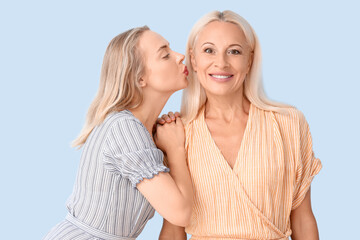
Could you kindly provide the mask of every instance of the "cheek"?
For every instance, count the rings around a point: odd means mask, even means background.
[[[238,64],[239,66],[240,71],[244,72],[248,72],[250,68],[250,64],[249,62],[250,60],[248,56],[246,57],[244,57],[240,59]]]
[[[150,67],[152,71],[152,77],[158,78],[162,78],[164,74],[165,75],[169,68],[169,64],[163,61],[159,62],[155,62],[150,65]]]
[[[244,63],[240,63],[236,66],[235,64],[236,71],[240,74],[243,75],[241,74],[246,74],[248,70],[248,66],[247,63],[243,62]]]
[[[230,64],[233,71],[241,78],[245,76],[248,72],[249,68],[248,62],[248,58],[244,56],[245,57],[235,58],[228,62]]]
[[[212,60],[208,58],[198,58],[196,64],[196,74],[198,79],[202,85],[206,84],[207,77],[208,71],[208,70],[211,66],[212,62]]]
[[[149,78],[149,84],[154,88],[160,90],[168,90],[174,88],[172,87],[176,87],[176,83],[180,81],[179,76],[180,78],[179,68],[177,64],[172,62],[165,62],[161,64],[158,64],[152,68],[151,74]]]
[[[211,65],[212,61],[212,59],[211,58],[201,57],[197,57],[196,60],[196,65],[197,71],[206,71],[209,66]]]
[[[165,81],[164,85],[165,84],[173,82],[179,77],[179,70],[178,65],[174,62],[169,60],[168,62],[164,62],[159,70],[159,75],[161,78],[161,79]]]

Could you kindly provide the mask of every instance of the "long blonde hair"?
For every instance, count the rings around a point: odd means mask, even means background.
[[[136,108],[142,101],[142,93],[141,88],[138,84],[138,81],[144,73],[144,66],[143,59],[137,47],[139,39],[143,32],[144,32],[150,29],[146,26],[134,28],[120,34],[112,39],[107,48],[104,57],[101,72],[99,89],[95,98],[91,104],[88,111],[85,124],[78,137],[72,142],[72,146],[74,147],[78,146],[80,148],[85,142],[92,131],[97,125],[101,124],[109,113],[126,109]]]
[[[270,100],[266,95],[263,88],[262,79],[262,75],[261,60],[262,62],[260,43],[253,29],[246,20],[234,12],[228,10],[223,12],[217,11],[211,12],[202,17],[193,27],[189,36],[186,49],[186,63],[189,72],[188,79],[189,84],[187,88],[183,90],[181,111],[182,117],[185,123],[189,122],[195,119],[201,107],[205,104],[207,97],[204,89],[198,80],[191,63],[191,58],[190,54],[194,47],[199,33],[208,23],[215,21],[227,22],[235,24],[241,28],[253,53],[253,58],[250,70],[249,71],[244,82],[244,94],[250,102],[259,108],[272,111],[281,112],[285,112],[283,108],[292,106]]]

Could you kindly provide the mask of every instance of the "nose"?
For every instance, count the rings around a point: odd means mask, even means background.
[[[218,53],[220,54],[217,54],[215,61],[215,66],[221,68],[225,68],[229,66],[228,59],[227,60],[227,55],[223,53]]]
[[[177,61],[178,63],[182,63],[184,61],[185,57],[184,55],[180,53],[176,53],[177,55]]]

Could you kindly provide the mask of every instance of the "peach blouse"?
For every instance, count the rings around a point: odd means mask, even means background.
[[[192,240],[213,239],[221,240],[258,239],[288,239],[291,234],[290,221],[290,212],[300,205],[305,196],[313,178],[320,170],[322,166],[320,160],[314,157],[311,135],[308,124],[303,114],[295,108],[287,108],[287,114],[263,110],[251,104],[247,123],[242,141],[233,170],[229,165],[216,145],[207,127],[204,116],[204,107],[199,113],[196,119],[186,125],[186,139],[187,161],[193,183],[194,193],[194,199],[193,212],[190,223],[185,229],[187,233],[192,235]]]

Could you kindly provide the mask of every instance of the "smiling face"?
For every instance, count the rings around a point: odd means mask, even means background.
[[[195,43],[194,47],[191,51],[191,63],[199,81],[204,88],[208,96],[210,94],[220,96],[227,96],[230,94],[242,92],[243,83],[246,76],[250,69],[252,57],[251,50],[247,43],[244,33],[237,25],[227,22],[214,21],[208,24],[201,30]]]
[[[144,88],[157,92],[164,93],[171,93],[184,88],[187,86],[187,70],[184,64],[182,63],[184,59],[184,55],[170,50],[169,43],[160,35],[150,30],[143,33],[139,41],[139,48],[144,57],[145,68],[145,72],[140,81],[140,85]]]

